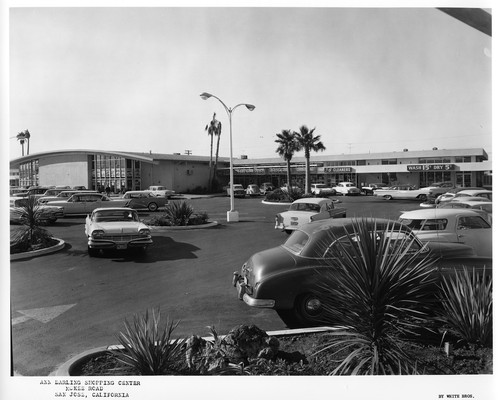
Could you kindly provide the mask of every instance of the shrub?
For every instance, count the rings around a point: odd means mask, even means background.
[[[203,211],[199,212],[193,212],[193,213],[190,217],[188,223],[188,225],[199,225],[206,224],[208,221],[208,216],[207,212]]]
[[[428,258],[422,250],[416,251],[413,245],[415,239],[408,235],[404,235],[390,222],[385,226],[369,227],[367,219],[361,219],[355,227],[354,234],[350,234],[346,231],[345,241],[337,241],[338,247],[336,258],[341,261],[334,265],[330,273],[335,275],[325,281],[336,281],[336,287],[324,285],[323,290],[328,293],[325,303],[326,324],[334,325],[340,321],[346,327],[346,331],[330,333],[331,338],[319,351],[334,350],[334,354],[348,352],[331,374],[388,374],[415,373],[415,368],[409,356],[403,351],[402,338],[408,335],[412,336],[419,328],[418,320],[426,320],[435,295],[430,295],[435,287],[435,279],[432,274],[432,266],[435,261]]]
[[[164,326],[160,326],[160,314],[159,310],[146,311],[144,316],[135,315],[132,325],[125,319],[125,332],[120,332],[118,336],[118,341],[124,348],[112,352],[119,365],[118,370],[128,371],[132,370],[137,375],[164,375],[173,374],[179,371],[179,366],[184,359],[185,349],[185,339],[172,339],[172,333],[180,322],[174,323],[167,318],[167,320]]]
[[[302,197],[303,193],[301,189],[293,188],[289,191],[280,189],[276,189],[272,191],[266,193],[265,201],[278,202],[292,202]]]
[[[18,229],[14,230],[10,240],[10,249],[12,254],[34,250],[51,246],[56,243],[51,234],[46,229],[42,228],[42,224],[46,222],[42,218],[42,212],[35,196],[30,196],[25,199],[17,209],[17,215],[20,217],[19,220],[22,226]]]
[[[443,281],[441,287],[440,296],[442,303],[442,308],[439,312],[437,319],[445,324],[449,329],[451,333],[455,335],[468,344],[475,344],[483,346],[491,346],[493,335],[493,311],[492,278],[487,276],[484,269],[482,273],[476,270],[468,271],[465,268],[460,271],[455,271],[455,275],[446,277]]]
[[[192,215],[194,211],[193,207],[185,201],[180,202],[170,202],[166,207],[165,217],[169,224],[173,226],[184,226],[188,225],[189,220]]]

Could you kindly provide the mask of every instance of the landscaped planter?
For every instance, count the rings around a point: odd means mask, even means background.
[[[79,376],[83,365],[92,359],[97,357],[106,355],[111,350],[116,350],[122,348],[122,346],[116,345],[112,345],[108,346],[104,346],[88,350],[75,356],[57,368],[50,376]],[[322,327],[316,328],[291,329],[266,332],[269,337],[285,337],[289,338],[295,336],[306,335],[310,334],[311,335],[338,330],[342,328]],[[203,339],[207,341],[212,341],[214,337],[204,337]],[[219,335],[219,338],[223,338],[226,335]]]
[[[40,256],[53,253],[58,251],[64,248],[65,244],[64,240],[56,238],[52,238],[59,242],[55,245],[50,247],[37,250],[19,253],[11,254],[9,259],[12,261],[26,259]]]

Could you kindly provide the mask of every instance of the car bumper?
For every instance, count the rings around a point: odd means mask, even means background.
[[[90,238],[88,241],[88,247],[95,249],[125,249],[142,247],[154,244],[151,238],[146,239],[142,239],[131,241],[125,241],[119,242],[111,241],[103,239],[94,239]]]
[[[238,272],[234,272],[233,277],[233,286],[236,287],[237,295],[238,299],[244,301],[248,305],[252,307],[261,308],[274,308],[275,304],[275,300],[269,299],[257,299],[250,296],[247,292],[247,285],[244,279]]]

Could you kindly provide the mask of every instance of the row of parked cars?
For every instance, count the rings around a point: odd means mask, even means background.
[[[347,218],[347,209],[338,205],[340,201],[327,198],[312,197],[299,199],[292,203],[288,211],[276,214],[275,227],[292,235],[280,246],[261,251],[250,257],[239,270],[233,273],[232,282],[236,290],[238,299],[253,307],[274,309],[289,328],[325,325],[325,301],[328,297],[325,287],[335,284],[335,267],[342,263],[342,257],[358,257],[354,248],[359,240],[358,231],[360,224],[365,223],[376,242],[389,241],[389,253],[401,243],[409,247],[402,256],[411,259],[412,264],[420,262],[424,258],[429,257],[436,260],[431,272],[439,279],[464,268],[470,271],[474,269],[483,270],[490,276],[492,269],[492,212],[474,208],[436,207],[403,212],[397,221],[375,218],[364,220],[357,218]],[[469,193],[458,196],[465,199]]]

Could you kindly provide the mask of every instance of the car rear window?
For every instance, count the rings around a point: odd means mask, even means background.
[[[307,211],[312,212],[310,211],[319,212],[321,207],[317,204],[307,203],[296,203],[291,205],[289,210],[292,211]]]
[[[300,253],[310,238],[308,234],[302,231],[298,230],[296,230],[286,241],[283,245],[285,247],[295,253]]]

